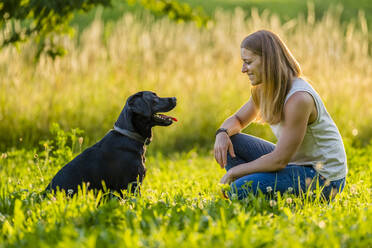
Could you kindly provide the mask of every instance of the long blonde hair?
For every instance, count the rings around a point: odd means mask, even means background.
[[[285,98],[290,88],[292,79],[301,75],[301,69],[299,64],[281,39],[275,34],[266,30],[260,30],[251,34],[244,39],[241,44],[241,48],[245,48],[258,55],[261,56],[262,70],[262,83],[252,87],[252,99],[259,108],[259,119],[270,124],[275,124],[284,119],[283,110]]]

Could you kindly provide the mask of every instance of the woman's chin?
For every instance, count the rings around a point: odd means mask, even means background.
[[[260,82],[255,81],[257,80],[250,80],[252,86],[256,86],[260,84],[262,83]]]

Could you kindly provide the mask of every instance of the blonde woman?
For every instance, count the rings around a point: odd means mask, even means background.
[[[251,99],[234,114],[225,120],[216,133],[216,138],[214,148],[215,159],[227,172],[221,180],[222,184],[231,184],[231,190],[228,195],[236,194],[239,199],[243,199],[251,192],[255,194],[259,191],[267,195],[277,191],[282,193],[287,191],[297,194],[312,189],[318,184],[322,190],[324,196],[327,200],[344,189],[347,167],[346,154],[340,133],[325,107],[318,93],[301,76],[300,66],[289,50],[277,35],[267,30],[260,30],[246,37],[241,44],[242,72],[248,74],[252,87]],[[256,137],[240,133],[240,131],[256,119],[269,123],[278,140],[276,145]]]

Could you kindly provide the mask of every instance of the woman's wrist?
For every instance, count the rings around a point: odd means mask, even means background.
[[[240,164],[240,165],[235,166],[230,169],[229,168],[228,174],[229,172],[231,179],[232,177],[234,181],[235,180],[243,176],[250,174],[251,173],[243,173],[242,175],[242,168],[243,170],[242,165],[244,164]]]
[[[237,176],[236,177],[235,171],[233,166],[232,168],[231,168],[226,172],[228,173],[230,178],[232,178],[232,180],[235,180]]]
[[[229,136],[227,128],[220,128],[216,130],[215,136],[216,136],[221,133],[225,133]]]

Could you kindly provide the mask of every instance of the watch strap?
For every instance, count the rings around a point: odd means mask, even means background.
[[[224,132],[228,135],[227,129],[225,128],[221,128],[217,129],[217,130],[215,134],[216,137],[219,133]]]

